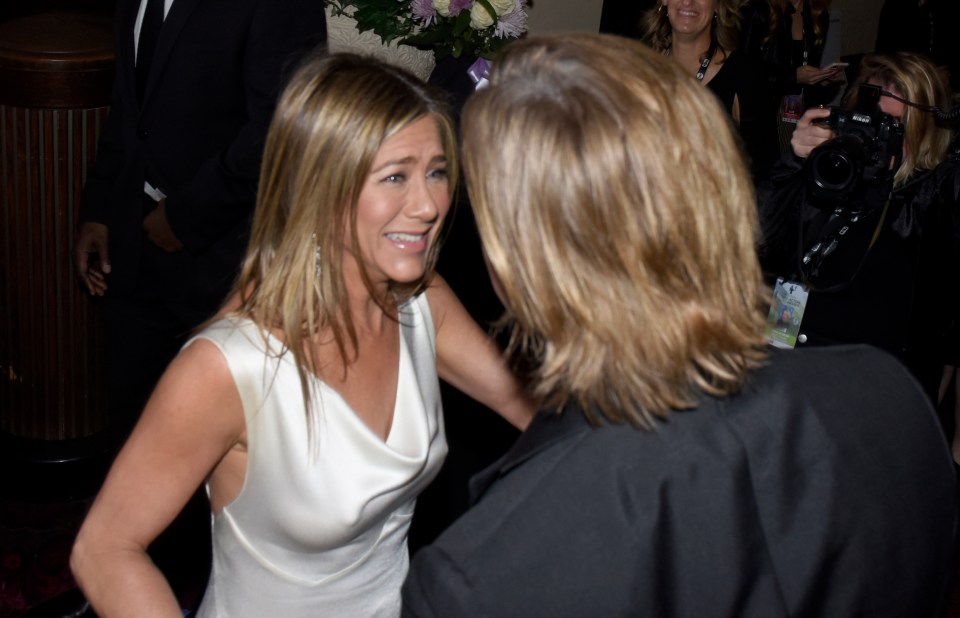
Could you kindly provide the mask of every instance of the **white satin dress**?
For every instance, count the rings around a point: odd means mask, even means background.
[[[435,476],[447,452],[435,358],[435,330],[425,294],[404,303],[400,315],[400,359],[394,419],[386,442],[368,428],[336,391],[320,382],[315,392],[317,406],[310,444],[298,376],[290,353],[279,357],[280,342],[265,336],[253,322],[238,318],[222,319],[197,335],[214,343],[223,352],[240,394],[246,419],[248,446],[246,478],[239,496],[213,518],[213,570],[198,616],[202,618],[292,618],[329,616],[388,617],[401,613],[400,589],[408,570],[407,535],[417,495]]]

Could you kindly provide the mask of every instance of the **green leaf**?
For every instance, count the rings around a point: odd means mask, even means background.
[[[470,29],[470,11],[464,10],[459,13],[453,25],[452,31],[455,36],[459,36]]]

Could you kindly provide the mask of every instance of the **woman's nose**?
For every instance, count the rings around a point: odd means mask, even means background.
[[[444,204],[444,200],[449,201],[449,195],[445,187],[431,185],[431,180],[423,179],[415,183],[411,197],[407,214],[425,221],[433,221],[438,217]]]

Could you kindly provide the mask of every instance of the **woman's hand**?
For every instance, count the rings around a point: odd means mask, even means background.
[[[824,119],[830,116],[831,112],[830,108],[809,108],[798,121],[797,126],[791,138],[791,145],[795,155],[805,159],[813,149],[834,137],[833,131],[829,128],[822,126],[816,121]]]
[[[797,84],[806,84],[811,85],[820,83],[837,76],[838,70],[834,68],[821,68],[808,65],[804,65],[797,68],[796,78]]]

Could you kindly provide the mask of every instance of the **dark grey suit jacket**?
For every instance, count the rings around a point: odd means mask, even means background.
[[[116,72],[110,114],[100,138],[96,163],[87,176],[80,219],[108,225],[113,272],[108,277],[108,294],[130,295],[137,288],[142,251],[153,251],[163,278],[156,286],[163,298],[199,306],[217,307],[227,290],[240,263],[255,199],[263,143],[281,86],[301,54],[326,40],[326,26],[322,0],[175,0],[161,30],[141,110],[135,92],[133,28],[140,0],[119,0],[116,13]],[[165,191],[170,225],[187,250],[167,255],[147,242],[142,231],[144,177]]]
[[[919,386],[894,358],[865,345],[792,351],[773,351],[770,365],[752,376],[741,395],[723,399],[705,398],[696,410],[677,412],[651,432],[624,426],[591,427],[577,409],[538,416],[505,459],[475,479],[474,489],[482,494],[474,507],[414,558],[403,592],[404,616],[575,617],[593,616],[776,617],[918,617],[935,615],[945,596],[955,520],[954,473],[941,428]]]

